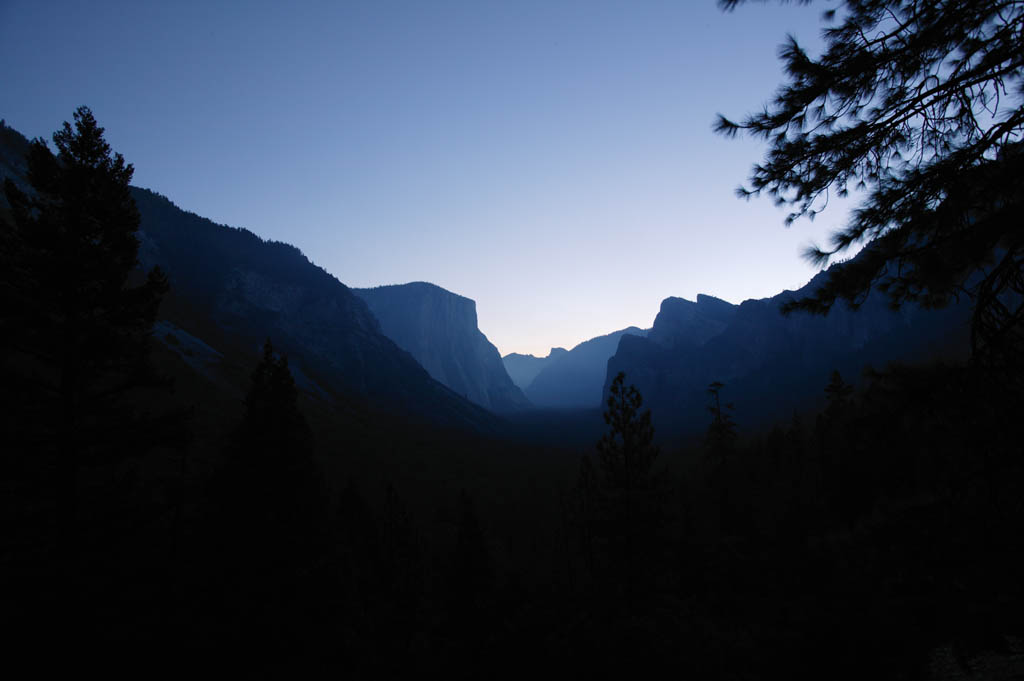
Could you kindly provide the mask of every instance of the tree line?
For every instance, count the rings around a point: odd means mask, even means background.
[[[139,216],[128,191],[133,169],[108,146],[91,111],[82,106],[54,137],[56,155],[42,139],[32,142],[26,159],[30,192],[7,180],[0,249],[4,544],[0,558],[8,616],[20,626],[15,648],[44,660],[82,665],[143,663],[169,669],[204,660],[265,673],[328,670],[369,677],[415,669],[478,676],[544,668],[578,674],[637,671],[659,663],[699,678],[934,678],[944,650],[967,672],[981,651],[1019,656],[1024,598],[1024,463],[1021,405],[1020,108],[993,98],[1019,86],[1022,66],[1015,50],[1024,16],[1021,3],[847,2],[826,32],[826,53],[813,59],[794,41],[782,52],[790,82],[764,114],[718,125],[727,134],[746,129],[772,145],[767,161],[754,169],[748,193],[766,192],[812,216],[825,193],[864,184],[868,199],[830,247],[813,251],[819,260],[866,240],[868,256],[835,269],[824,289],[792,308],[822,313],[879,285],[894,301],[941,305],[962,294],[974,301],[974,355],[968,364],[889,368],[871,373],[858,393],[837,374],[822,378],[824,409],[756,435],[735,423],[723,383],[708,386],[709,425],[703,442],[678,449],[659,447],[641,396],[621,373],[612,383],[604,414],[607,432],[568,478],[530,482],[530,504],[484,512],[478,487],[451,493],[435,520],[416,515],[406,499],[424,492],[389,484],[368,493],[355,465],[346,480],[329,473],[313,453],[320,431],[309,424],[286,359],[266,343],[235,421],[218,424],[222,436],[200,435],[154,363],[151,331],[168,284],[164,272],[137,270]],[[198,444],[218,451],[212,471],[190,472],[188,455]],[[519,556],[507,528],[550,548]],[[494,442],[440,440],[434,450],[492,448]],[[154,450],[181,468],[151,476]]]

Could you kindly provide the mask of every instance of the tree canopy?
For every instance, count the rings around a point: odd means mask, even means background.
[[[779,204],[793,207],[786,224],[800,217],[813,218],[827,206],[829,196],[861,191],[864,198],[845,227],[833,233],[830,245],[809,247],[805,257],[820,265],[857,244],[867,244],[859,256],[831,268],[826,283],[810,297],[794,301],[784,309],[825,313],[841,298],[856,308],[874,287],[885,293],[894,308],[908,301],[938,308],[965,294],[974,304],[972,335],[975,356],[1019,357],[1024,338],[1024,240],[1020,222],[1024,163],[1024,49],[1024,2],[1001,0],[846,0],[823,14],[825,51],[814,58],[790,35],[779,51],[788,78],[765,109],[737,123],[720,115],[714,129],[730,137],[742,131],[769,142],[766,158],[754,166],[747,186],[737,190],[743,198],[767,193]],[[744,0],[719,0],[719,6],[730,11]]]
[[[650,410],[640,411],[644,400],[634,385],[625,386],[625,373],[619,372],[611,384],[603,417],[606,424],[610,426],[610,431],[603,435],[597,446],[606,485],[611,489],[627,491],[642,487],[647,483],[653,463],[658,454],[658,449],[653,443],[654,430],[651,421]]]
[[[0,297],[5,313],[0,329],[8,361],[4,372],[23,389],[22,411],[37,398],[43,402],[53,430],[58,431],[65,457],[73,450],[99,447],[108,450],[117,440],[131,448],[160,435],[149,420],[145,426],[125,413],[111,417],[115,400],[134,388],[163,386],[149,365],[150,332],[168,281],[157,267],[144,278],[136,273],[139,215],[129,190],[134,167],[112,151],[89,108],[81,107],[74,112],[74,127],[67,122],[52,137],[58,152],[54,154],[43,139],[32,141],[26,156],[28,191],[22,191],[8,178],[3,191],[11,212],[0,233]]]
[[[168,281],[157,267],[145,275],[137,271],[139,215],[129,190],[134,168],[119,154],[113,153],[90,109],[81,106],[74,113],[74,126],[67,122],[53,136],[56,155],[42,138],[33,141],[26,152],[27,185],[23,191],[10,178],[5,181],[4,196],[11,210],[0,222],[0,334],[0,394],[11,407],[5,415],[16,447],[40,464],[53,458],[63,547],[74,548],[79,467],[122,458],[161,444],[180,444],[185,436],[180,412],[150,413],[142,395],[153,389],[166,390],[170,385],[151,365],[150,335]]]
[[[74,112],[74,128],[67,122],[52,136],[58,152],[55,156],[41,138],[31,143],[26,160],[31,193],[22,192],[9,178],[4,187],[12,218],[3,228],[0,255],[4,270],[1,281],[5,311],[4,341],[15,350],[60,366],[67,390],[82,390],[96,382],[100,373],[119,374],[120,381],[110,378],[119,389],[139,381],[139,360],[146,356],[149,333],[167,283],[161,271],[155,267],[143,284],[131,287],[128,280],[137,263],[139,215],[129,190],[134,167],[112,151],[89,108],[81,107]],[[117,392],[109,385],[103,386],[104,393]]]

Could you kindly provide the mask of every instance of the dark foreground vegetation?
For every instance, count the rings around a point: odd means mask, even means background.
[[[856,394],[838,374],[822,376],[823,408],[761,433],[748,433],[732,419],[726,385],[709,386],[706,434],[687,442],[658,445],[641,397],[621,374],[612,384],[602,437],[578,443],[571,432],[587,433],[587,414],[573,414],[565,423],[529,416],[496,437],[432,428],[314,398],[298,391],[287,361],[267,342],[262,353],[224,359],[249,376],[245,400],[226,399],[150,333],[168,283],[162,273],[135,271],[138,217],[127,190],[132,168],[111,154],[87,108],[56,137],[58,155],[35,143],[29,161],[32,194],[8,183],[3,241],[2,600],[9,656],[38,670],[115,670],[148,676],[175,673],[383,676],[412,671],[476,677],[529,673],[598,676],[660,668],[694,678],[937,678],[970,671],[986,654],[1018,665],[1024,625],[1024,467],[1021,375],[1012,361],[890,368],[869,376]]]

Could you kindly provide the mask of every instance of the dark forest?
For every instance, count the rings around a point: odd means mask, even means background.
[[[187,213],[156,192],[131,186],[133,167],[109,146],[93,113],[84,106],[47,142],[0,125],[0,400],[0,585],[8,662],[42,674],[90,669],[119,674],[391,677],[411,673],[473,678],[534,674],[591,677],[662,674],[701,679],[1011,679],[1024,677],[1024,260],[1021,220],[1024,108],[979,117],[994,91],[1020,95],[1022,4],[984,2],[956,11],[915,3],[851,2],[823,57],[812,59],[794,42],[783,54],[791,80],[762,115],[717,124],[726,136],[746,132],[765,139],[771,150],[741,193],[769,195],[806,217],[822,192],[863,188],[866,198],[851,224],[809,255],[824,265],[858,243],[863,251],[824,270],[807,288],[761,301],[667,300],[652,330],[627,329],[600,345],[605,384],[587,408],[533,406],[477,329],[473,303],[436,287],[351,290],[294,248]],[[474,335],[442,337],[443,353],[411,346],[420,330],[402,315],[421,300],[462,313]],[[960,55],[956,72],[927,75],[950,54]],[[868,25],[892,31],[893,46],[857,30]],[[880,18],[891,4],[903,21]],[[918,118],[893,119],[908,106]]]

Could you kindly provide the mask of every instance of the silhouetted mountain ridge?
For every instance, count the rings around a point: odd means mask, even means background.
[[[664,299],[648,337],[654,342],[665,347],[672,347],[684,343],[699,347],[725,330],[735,315],[737,306],[709,295],[698,294],[696,302],[689,301],[682,298],[672,297]]]
[[[556,408],[593,408],[600,405],[608,359],[614,354],[621,338],[627,335],[645,336],[647,332],[637,327],[630,327],[585,341],[552,359],[537,375],[526,389],[526,396],[537,406]]]
[[[525,390],[539,373],[554,360],[568,352],[565,348],[553,347],[546,357],[538,357],[531,354],[510,353],[502,357],[502,361],[509,376],[518,387]]]
[[[942,310],[927,310],[909,304],[894,312],[884,295],[875,292],[856,310],[839,302],[826,317],[796,312],[784,317],[778,309],[786,301],[805,296],[819,287],[828,273],[821,272],[799,291],[785,291],[770,298],[745,301],[737,306],[706,296],[699,296],[696,303],[676,298],[666,298],[647,338],[625,335],[609,362],[605,385],[606,395],[611,379],[621,370],[640,389],[658,425],[668,432],[699,432],[708,425],[706,387],[715,380],[725,383],[723,397],[736,406],[736,420],[745,427],[755,427],[788,418],[796,411],[818,405],[830,372],[837,368],[850,383],[857,383],[865,366],[882,368],[892,361],[917,362],[944,355],[960,358],[966,356],[969,311],[965,303]]]
[[[248,376],[239,376],[234,367],[248,365],[269,336],[278,350],[287,354],[301,385],[314,397],[446,427],[494,430],[497,419],[431,378],[416,360],[382,333],[380,325],[363,300],[293,245],[264,240],[248,230],[221,225],[178,207],[167,198],[148,189],[131,188],[141,218],[138,257],[141,271],[158,265],[167,273],[172,289],[162,302],[156,338],[181,357],[201,347],[204,362],[184,362],[188,367],[207,376],[213,386],[231,395],[244,394]],[[0,175],[29,192],[24,158],[30,142],[16,130],[0,125]],[[0,209],[7,211],[6,201],[0,199]]]
[[[266,336],[331,394],[366,402],[374,408],[398,412],[411,417],[442,424],[480,426],[493,420],[451,391],[431,379],[417,361],[382,334],[380,325],[365,303],[340,281],[307,259],[298,248],[285,243],[266,241],[247,230],[223,226],[178,208],[170,200],[151,191],[136,188],[132,191],[142,217],[140,259],[143,268],[158,264],[169,273],[172,289],[161,313],[186,330],[201,327],[196,334],[216,348],[217,342],[210,335],[256,348]]]

